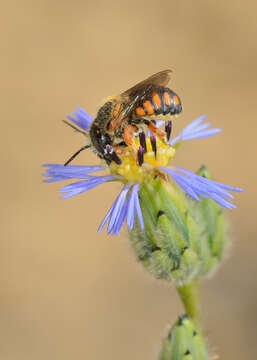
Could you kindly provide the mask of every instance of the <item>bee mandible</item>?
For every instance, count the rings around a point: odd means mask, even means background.
[[[171,88],[166,87],[170,79],[171,70],[165,70],[155,74],[119,95],[108,99],[99,109],[96,117],[91,124],[88,135],[90,140],[90,144],[84,146],[75,153],[64,165],[68,165],[82,150],[91,147],[98,157],[105,160],[109,164],[113,161],[121,165],[121,160],[119,156],[128,146],[137,158],[139,165],[141,165],[141,157],[135,144],[135,137],[139,137],[141,145],[145,143],[145,135],[144,130],[148,128],[153,135],[157,136],[165,142],[169,140],[171,132],[171,119],[182,111],[182,105],[179,97]],[[165,132],[157,127],[155,120],[166,120]]]

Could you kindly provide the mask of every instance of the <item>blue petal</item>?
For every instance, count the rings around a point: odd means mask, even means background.
[[[129,197],[120,214],[119,218],[117,222],[114,226],[113,234],[116,235],[118,234],[124,221],[126,216],[127,216],[127,221],[129,230],[132,230],[134,223],[135,210],[136,208],[135,201],[136,201],[139,184],[134,184]],[[139,206],[139,210],[141,214],[141,210]],[[130,205],[130,210],[129,208]]]
[[[91,186],[91,184],[100,183],[107,181],[109,181],[111,178],[108,176],[103,177],[99,177],[95,176],[96,177],[92,177],[88,180],[79,181],[63,186],[60,190],[60,192],[67,192],[82,188],[86,188]]]
[[[239,188],[226,185],[213,180],[210,180],[196,174],[188,170],[181,168],[177,167],[173,167],[177,170],[181,172],[186,174],[186,175],[194,177],[199,179],[199,181],[215,184],[224,189],[226,189],[230,191],[239,192],[243,192],[243,190]]]
[[[236,206],[220,196],[216,194],[212,194],[212,199],[216,202],[223,207],[230,209],[235,208],[236,208]]]
[[[126,202],[122,208],[120,214],[119,214],[115,223],[113,227],[113,234],[117,236],[122,226],[126,216],[128,204],[128,202]]]
[[[81,127],[81,123],[80,121],[75,119],[71,116],[68,114],[66,114],[66,118],[72,122],[79,127],[80,127],[83,129],[82,125]]]
[[[206,123],[202,124],[200,126],[200,124],[196,127],[194,131],[195,131],[199,132],[204,130],[211,126],[211,123]],[[188,132],[192,132],[192,128],[191,130]],[[185,127],[184,131],[186,129]],[[184,132],[185,134],[185,131]]]
[[[138,196],[138,192],[136,192],[135,197],[135,205],[138,218],[141,229],[144,229],[144,225],[143,218],[140,205]]]
[[[191,185],[192,184],[188,184],[185,178],[182,176],[178,174],[177,174],[171,170],[170,169],[169,174],[187,194],[195,200],[199,201],[200,200],[196,193]]]
[[[77,189],[76,189],[64,195],[60,196],[61,199],[66,199],[80,194],[90,189],[90,188],[85,189],[81,188]],[[96,186],[100,184],[95,184],[95,186]],[[91,188],[94,187],[94,186],[91,186]]]
[[[113,209],[112,213],[111,213],[109,222],[107,228],[107,233],[110,234],[114,228],[115,225],[118,221],[121,211],[123,208],[126,198],[127,193],[129,189],[130,185],[126,185],[121,192],[119,196],[119,200],[118,201]]]
[[[72,113],[73,117],[67,114],[66,117],[75,124],[84,130],[88,130],[93,120],[94,119],[81,108],[78,106],[75,107],[79,110],[76,112]]]
[[[231,209],[237,207],[224,198],[226,197],[232,199],[233,197],[231,194],[224,190],[225,188],[231,191],[242,191],[241,189],[228,186],[206,178],[193,173],[187,170],[173,166],[173,170],[162,167],[158,168],[163,171],[173,178],[182,189],[191,197],[196,200],[199,200],[199,196],[206,198],[210,198],[220,205],[226,208]],[[178,171],[183,174],[177,173]]]
[[[222,130],[217,128],[206,130],[211,124],[209,123],[201,124],[203,120],[205,120],[206,116],[204,115],[193,121],[183,129],[179,135],[172,139],[169,143],[171,146],[175,144],[180,140],[184,141],[188,140],[195,139],[203,138],[212,136],[220,132]]]
[[[205,115],[203,115],[198,118],[194,120],[190,123],[184,128],[184,131],[189,131],[189,130],[191,131],[195,129],[200,125],[202,121],[203,121],[208,117]]]
[[[173,146],[174,145],[181,139],[181,134],[180,134],[174,138],[170,141],[169,140],[169,145]]]
[[[43,176],[52,178],[52,181],[59,181],[73,178],[76,179],[87,179],[91,177],[88,174],[99,171],[104,170],[104,168],[100,166],[87,166],[71,165],[65,166],[61,164],[45,164],[44,167],[48,167],[47,171],[43,174]],[[52,182],[47,180],[46,182]]]
[[[191,178],[184,178],[192,187],[196,188],[198,192],[204,192],[208,193],[210,191],[229,198],[233,200],[234,196],[222,189],[221,184],[205,178],[203,177],[188,171],[180,168],[174,167],[174,169],[183,173],[185,173]],[[220,185],[218,187],[217,183],[218,184]]]
[[[194,139],[206,138],[212,136],[213,136],[221,132],[221,129],[215,128],[213,129],[208,130],[204,131],[201,131],[193,133],[187,135],[183,135],[183,141]]]
[[[105,182],[113,180],[113,176],[103,176],[101,177],[92,177],[91,179],[77,182],[70,184],[65,186],[60,189],[60,192],[66,192],[69,193],[62,196],[60,197],[64,199],[65,199],[79,194],[83,192],[87,191]]]
[[[108,219],[109,218],[110,218],[107,229],[107,232],[110,233],[113,229],[115,225],[115,221],[119,218],[119,216],[122,211],[126,196],[131,184],[127,183],[124,187],[117,198],[102,221],[98,229],[99,233],[103,227]]]
[[[100,232],[108,219],[112,212],[114,207],[116,206],[118,200],[118,196],[115,201],[111,207],[108,211],[104,218],[99,226],[97,231]]]
[[[50,183],[60,181],[67,180],[67,177],[61,176],[57,176],[55,177],[50,179],[42,180],[46,183]],[[45,176],[47,175],[42,175]]]
[[[134,223],[135,210],[136,210],[140,225],[142,229],[144,228],[143,219],[138,197],[138,189],[139,185],[135,183],[132,187],[129,182],[122,190],[111,207],[106,215],[102,221],[98,229],[99,233],[109,218],[109,222],[107,228],[107,233],[110,234],[111,232],[116,236],[119,232],[126,217],[127,217],[127,222],[129,230],[132,230]],[[127,193],[131,188],[127,201],[126,200]]]
[[[132,230],[134,224],[135,206],[135,199],[138,189],[138,184],[137,184],[133,186],[128,198],[127,203],[128,208],[127,209],[127,224],[130,231]]]
[[[50,164],[45,164],[41,165],[44,167],[48,167],[56,171],[60,169],[66,171],[82,171],[91,172],[101,170],[105,169],[101,166],[95,166],[97,165],[89,166],[73,165],[69,165],[65,166],[62,164],[54,164],[48,163]]]

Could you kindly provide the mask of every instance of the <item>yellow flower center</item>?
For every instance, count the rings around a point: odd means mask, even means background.
[[[146,137],[146,144],[147,150],[144,154],[144,162],[142,166],[138,165],[135,158],[129,149],[122,154],[118,154],[123,164],[117,165],[113,160],[109,167],[112,174],[116,174],[120,175],[130,182],[142,182],[145,173],[154,170],[155,167],[163,166],[167,166],[173,157],[175,153],[175,149],[168,145],[164,143],[156,137],[156,147],[157,149],[156,158],[153,150],[151,144],[150,137]],[[139,139],[135,137],[135,143],[138,148],[140,146]]]

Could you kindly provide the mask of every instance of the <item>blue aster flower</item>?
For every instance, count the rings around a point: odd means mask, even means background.
[[[50,178],[44,182],[53,182],[65,180],[78,180],[62,187],[59,191],[64,194],[60,197],[66,199],[87,191],[104,183],[112,181],[119,181],[123,184],[123,188],[109,210],[99,226],[98,231],[102,229],[107,222],[107,234],[118,234],[125,220],[129,230],[133,229],[136,215],[140,226],[142,230],[144,227],[143,217],[138,192],[141,183],[149,176],[159,176],[166,177],[179,185],[188,196],[196,201],[201,201],[202,198],[209,198],[213,200],[221,206],[230,209],[237,207],[228,200],[234,197],[229,191],[236,192],[241,192],[242,190],[238,188],[229,186],[203,177],[192,172],[175,166],[170,166],[170,162],[180,144],[184,141],[209,137],[218,133],[222,130],[215,128],[210,128],[211,123],[204,123],[206,116],[201,116],[185,127],[176,137],[171,139],[167,145],[151,134],[146,137],[136,137],[135,141],[138,147],[142,162],[144,162],[143,166],[139,166],[130,152],[120,156],[122,163],[120,164],[113,162],[107,166],[104,162],[100,165],[86,166],[71,165],[65,166],[61,164],[44,164],[47,169],[43,176]],[[70,121],[80,128],[83,133],[87,135],[91,123],[94,119],[81,108],[77,107],[78,111],[66,116]],[[106,171],[107,175],[95,175],[100,171]]]

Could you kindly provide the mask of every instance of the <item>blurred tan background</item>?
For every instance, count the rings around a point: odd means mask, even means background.
[[[107,184],[75,198],[60,201],[58,191],[62,183],[43,184],[40,165],[48,162],[61,163],[83,144],[83,138],[62,124],[61,120],[78,105],[93,115],[98,105],[104,97],[123,91],[151,74],[167,68],[173,68],[172,88],[181,96],[184,107],[183,115],[175,123],[175,133],[199,115],[207,114],[213,125],[223,129],[222,134],[213,138],[186,143],[175,159],[175,163],[194,171],[204,162],[219,181],[244,188],[245,192],[236,196],[238,208],[229,212],[232,250],[228,259],[213,279],[205,281],[202,292],[202,315],[211,348],[224,359],[256,359],[257,306],[256,259],[257,252],[256,231],[256,135],[257,45],[256,2],[231,0],[161,1],[89,1],[11,0],[2,4],[1,35],[1,175],[0,308],[0,360],[115,359],[156,360],[164,330],[183,311],[175,290],[167,284],[154,280],[136,262],[124,229],[118,237],[107,237],[104,232],[97,236],[96,229],[120,188],[120,184]],[[96,164],[97,159],[89,151],[84,153],[73,163]]]

